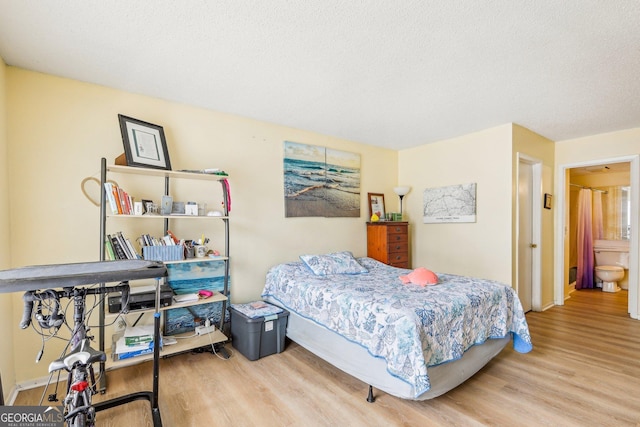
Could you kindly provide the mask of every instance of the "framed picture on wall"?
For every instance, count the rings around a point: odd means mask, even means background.
[[[544,208],[547,209],[551,209],[552,207],[552,195],[547,193],[545,193],[544,196]]]
[[[385,207],[384,194],[378,193],[368,193],[369,209],[369,217],[375,214],[381,219],[385,219]]]
[[[127,166],[141,167],[145,167],[158,169],[171,170],[166,141],[163,129],[163,127],[119,114],[118,115],[124,147]]]

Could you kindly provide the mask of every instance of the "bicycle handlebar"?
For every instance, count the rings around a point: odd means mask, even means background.
[[[90,295],[95,295],[106,294],[114,292],[121,292],[121,311],[128,312],[130,289],[129,283],[122,282],[118,285],[114,286],[108,286],[96,288],[64,288],[59,291],[49,289],[38,293],[37,291],[28,291],[24,293],[23,298],[24,306],[22,318],[19,325],[21,329],[27,329],[30,325],[32,320],[34,301],[54,300],[55,313],[51,315],[57,316],[60,298],[72,298],[78,294],[83,296]],[[56,325],[56,321],[46,325],[39,323],[44,327],[49,327],[58,326],[61,322]]]
[[[19,325],[21,329],[25,329],[29,327],[31,323],[31,319],[33,308],[33,304],[34,298],[33,291],[27,291],[23,296],[24,306],[22,318]]]

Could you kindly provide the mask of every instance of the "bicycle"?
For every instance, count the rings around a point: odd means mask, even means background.
[[[48,370],[50,375],[49,382],[55,372],[64,370],[68,372],[66,391],[66,395],[63,401],[64,413],[64,420],[69,427],[94,427],[96,411],[92,403],[92,396],[98,393],[93,363],[106,362],[106,354],[102,351],[93,349],[90,344],[93,337],[87,333],[91,330],[85,322],[86,314],[86,295],[103,295],[114,292],[121,292],[121,312],[127,312],[130,288],[128,282],[122,281],[118,286],[102,286],[97,288],[79,287],[65,287],[61,290],[48,289],[40,292],[36,291],[28,291],[23,294],[24,310],[20,325],[22,329],[28,328],[32,323],[32,316],[42,329],[54,329],[51,337],[56,336],[61,326],[66,325],[66,309],[60,312],[60,300],[65,297],[72,301],[74,306],[73,323],[70,340],[61,357],[50,363]],[[37,357],[36,362],[41,359],[44,348],[44,340],[43,346]],[[72,349],[67,353],[70,345]]]

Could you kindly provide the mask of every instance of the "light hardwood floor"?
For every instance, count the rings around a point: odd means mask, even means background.
[[[367,385],[336,369],[294,343],[289,343],[284,352],[251,362],[237,352],[228,360],[220,359],[209,353],[185,354],[162,360],[160,375],[160,409],[164,426],[477,426],[640,426],[640,321],[630,319],[626,312],[626,291],[613,294],[594,291],[575,291],[565,305],[552,308],[544,312],[527,314],[534,346],[532,353],[518,354],[509,346],[470,380],[445,395],[424,402],[406,401],[376,391],[377,401],[372,404],[366,402]],[[108,372],[108,393],[95,399],[107,399],[135,391],[151,389],[151,363],[144,364]],[[99,426],[151,426],[149,404],[144,400],[97,413]],[[37,404],[43,389],[20,392],[15,404]]]

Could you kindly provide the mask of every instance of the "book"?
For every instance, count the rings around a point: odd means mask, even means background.
[[[187,293],[189,294],[174,295],[173,298],[175,302],[180,303],[191,302],[196,301],[199,299],[199,295],[195,293]]]
[[[120,197],[120,190],[117,186],[113,185],[113,196],[115,200],[117,207],[117,212],[118,214],[122,214],[123,212]]]
[[[124,237],[121,231],[117,231],[119,232],[116,232],[116,238],[120,246],[123,250],[125,256],[126,257],[122,259],[134,259],[133,255],[132,255]]]
[[[105,259],[110,260],[115,260],[117,259],[115,253],[113,249],[111,240],[109,239],[105,239]]]
[[[261,301],[258,301],[250,303],[250,307],[254,309],[259,309],[267,307],[267,305],[265,302]]]
[[[114,251],[117,260],[118,259],[127,259],[126,253],[125,253],[123,248],[121,247],[119,242],[116,236],[108,235],[107,234],[107,238],[111,241]]]
[[[146,349],[120,353],[114,353],[114,360],[123,360],[135,357],[144,355],[149,354],[153,352],[153,347],[151,347]]]
[[[113,184],[109,182],[105,182],[104,185],[105,193],[105,197],[109,204],[112,214],[118,214],[118,210],[116,202],[114,197],[113,190],[114,192],[113,185]]]
[[[154,340],[154,334],[153,325],[146,326],[135,326],[131,327],[127,326],[125,330],[123,338],[127,347],[143,345],[144,348],[148,347],[148,344]]]
[[[142,258],[137,252],[129,239],[125,237],[125,242],[129,250],[129,252],[132,257],[131,259],[140,259]]]
[[[127,346],[125,342],[125,337],[121,336],[116,342],[112,353],[114,360],[122,360],[127,359],[138,356],[149,354],[153,352],[154,348],[154,343],[152,340],[151,342],[135,346]],[[162,342],[160,342],[160,346],[162,346]]]

